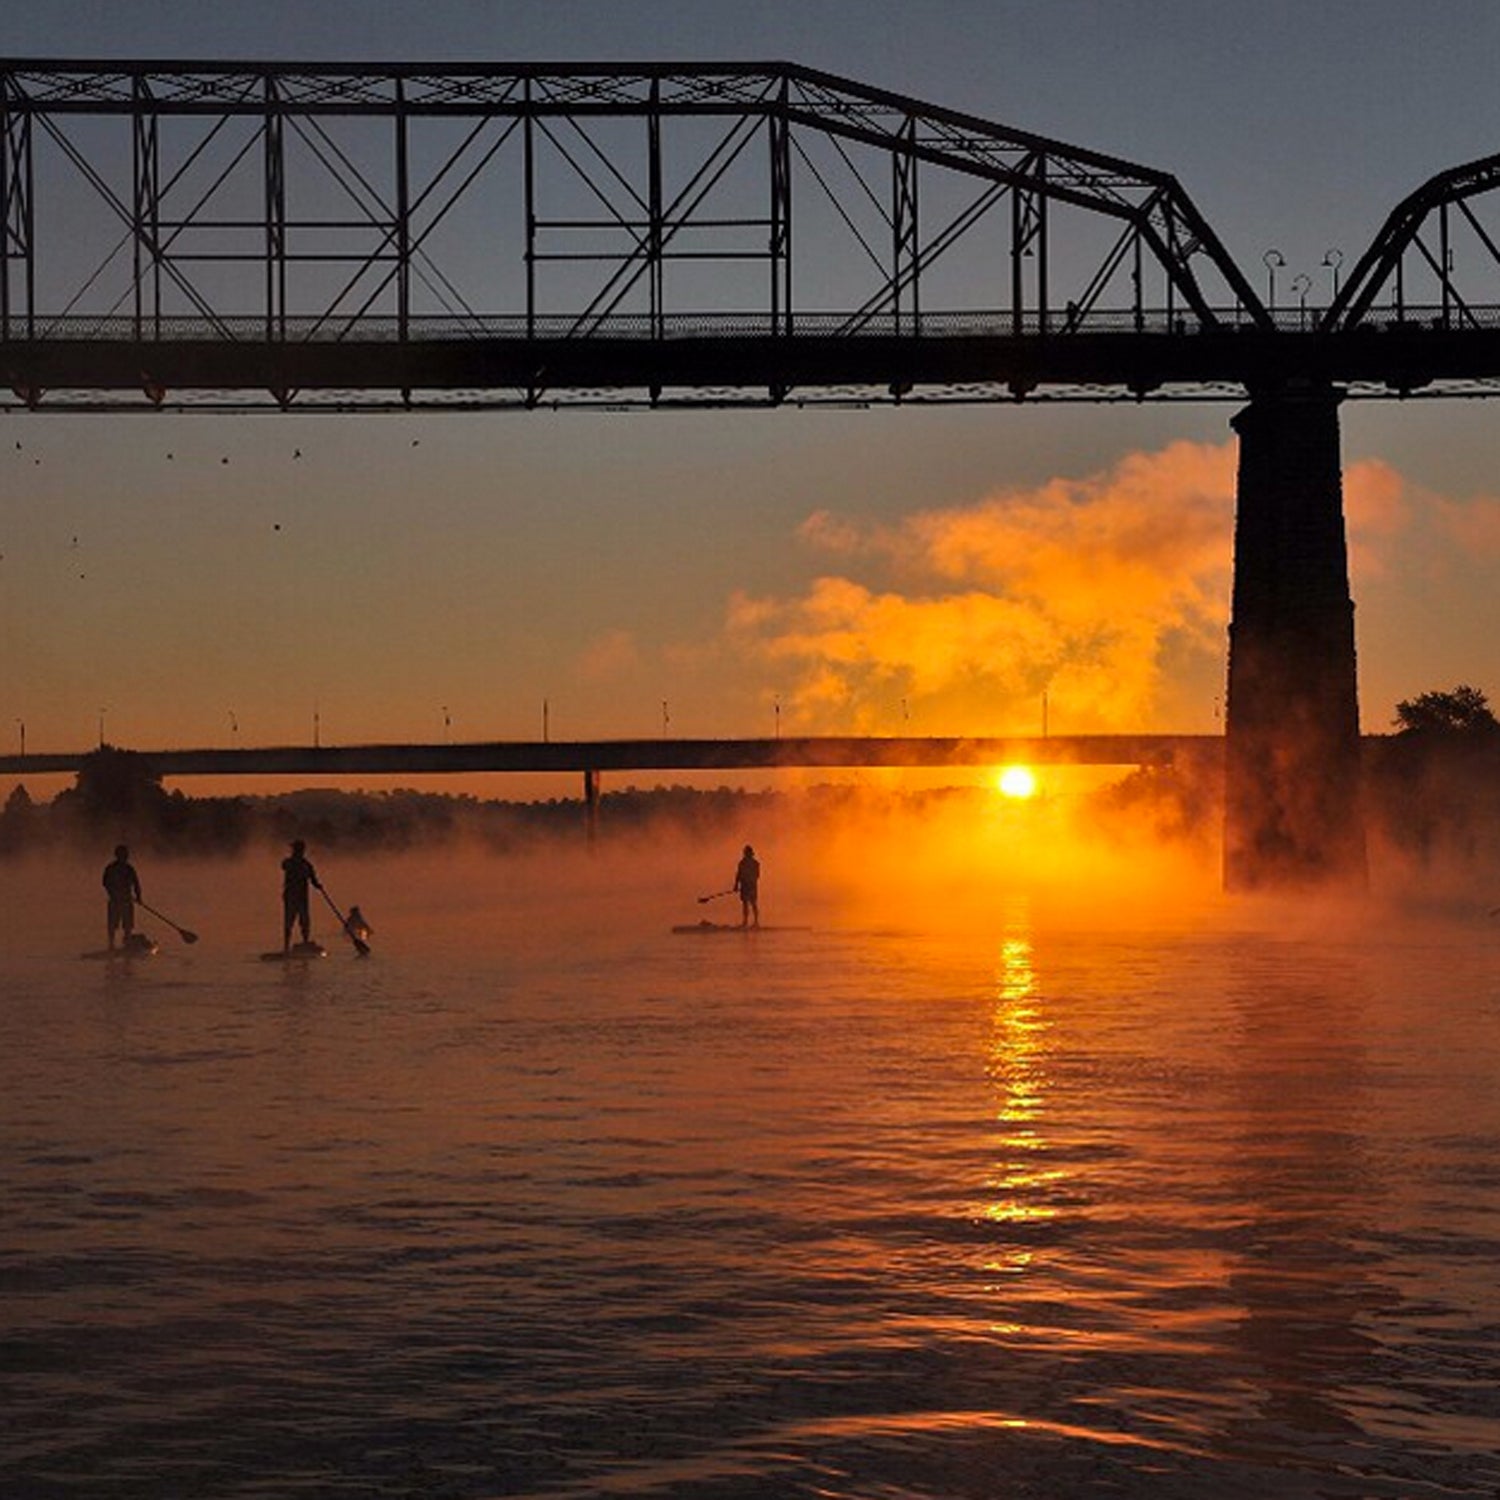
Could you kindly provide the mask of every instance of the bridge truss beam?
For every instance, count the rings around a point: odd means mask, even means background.
[[[1482,332],[1500,325],[1500,192],[1500,157],[1497,153],[1436,174],[1395,207],[1320,321],[1325,331],[1358,329],[1400,331],[1414,324],[1436,332]]]
[[[381,392],[464,391],[474,359],[434,360],[434,345],[496,354],[478,405],[537,404],[628,382],[654,400],[683,378],[696,390],[732,384],[651,356],[686,338],[839,339],[862,351],[855,381],[900,398],[911,384],[871,340],[940,342],[956,323],[1019,340],[1123,332],[1269,329],[1272,321],[1201,215],[1169,174],[787,64],[519,66],[61,62],[0,60],[0,130],[6,254],[0,258],[0,356],[17,400],[71,404],[66,392],[133,389],[153,402],[189,392],[266,390],[282,406],[330,389],[321,370],[328,346],[394,349],[398,358],[374,361]],[[790,358],[758,384],[763,398],[785,400],[810,374]],[[625,374],[583,352],[603,341],[632,350]],[[139,366],[125,386],[105,355],[125,343]],[[1030,374],[1019,370],[1004,393],[1025,393]]]

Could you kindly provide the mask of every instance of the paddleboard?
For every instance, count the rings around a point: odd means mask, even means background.
[[[328,957],[327,951],[321,944],[314,942],[294,944],[288,951],[276,950],[263,952],[260,956],[262,962],[284,962],[310,960]]]
[[[136,942],[127,947],[118,947],[114,949],[93,950],[85,951],[79,955],[81,959],[106,961],[121,960],[128,960],[155,956],[159,951],[159,945],[150,939],[146,939],[140,942]]]
[[[691,935],[702,935],[732,933],[772,933],[805,932],[811,931],[811,927],[801,926],[780,926],[764,925],[758,927],[719,923],[703,920],[695,924],[676,925],[671,929],[674,934]]]

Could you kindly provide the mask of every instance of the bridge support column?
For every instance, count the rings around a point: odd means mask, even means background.
[[[584,773],[584,791],[586,834],[588,843],[592,846],[596,841],[598,834],[598,821],[600,801],[600,772],[587,768]]]
[[[1359,793],[1360,757],[1355,647],[1341,488],[1338,392],[1326,387],[1256,396],[1231,422],[1240,439],[1227,709],[1224,873],[1227,889],[1245,890],[1321,882],[1363,883],[1367,869]]]

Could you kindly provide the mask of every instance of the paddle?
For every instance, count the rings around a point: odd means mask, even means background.
[[[137,904],[174,929],[185,943],[190,945],[198,942],[198,933],[184,928],[173,922],[162,913],[142,900],[138,900]]]
[[[734,890],[732,889],[698,897],[697,899],[700,904],[728,895],[734,894]]]
[[[339,921],[341,928],[354,946],[359,956],[364,957],[369,956],[371,951],[370,946],[352,931],[347,917],[342,913],[323,887],[319,885],[318,889],[323,898]]]

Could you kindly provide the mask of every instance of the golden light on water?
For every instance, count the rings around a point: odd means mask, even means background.
[[[1037,779],[1030,767],[1014,765],[1003,768],[996,776],[996,785],[999,791],[1008,798],[1025,799],[1034,796],[1037,790]]]
[[[998,1092],[996,1119],[1001,1131],[996,1143],[1002,1153],[986,1183],[988,1197],[982,1216],[992,1223],[1042,1222],[1056,1217],[1058,1210],[1048,1199],[1049,1187],[1067,1176],[1063,1170],[1045,1166],[1046,1144],[1040,1128],[1046,1073],[1046,1020],[1041,1010],[1029,920],[1020,909],[1008,925],[1000,947],[993,1038],[987,1071]],[[993,1264],[992,1269],[1024,1269],[1024,1264]]]

